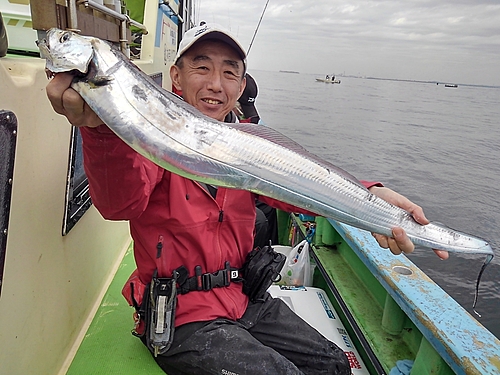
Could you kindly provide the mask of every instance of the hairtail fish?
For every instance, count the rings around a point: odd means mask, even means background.
[[[106,42],[97,38],[81,36],[70,31],[50,29],[45,38],[37,42],[48,71],[54,73],[76,71],[71,87],[76,90],[107,126],[136,151],[165,169],[190,179],[214,185],[246,190],[273,198],[364,230],[390,236],[394,227],[402,227],[413,243],[425,247],[460,253],[485,254],[486,258],[477,278],[473,309],[477,302],[480,278],[494,255],[493,249],[485,240],[457,231],[436,223],[421,225],[414,220],[410,213],[383,200],[370,192],[352,175],[311,153],[295,142],[269,127],[250,124],[223,123],[207,117],[175,95],[163,89],[132,63],[118,50]]]

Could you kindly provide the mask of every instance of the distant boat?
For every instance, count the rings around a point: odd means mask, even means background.
[[[331,83],[335,83],[340,84],[341,82],[341,81],[337,79],[332,79],[334,80],[330,79],[320,78],[316,78],[317,83],[318,82]]]
[[[281,70],[279,72],[286,73],[301,74],[297,71],[285,70]]]
[[[459,86],[456,84],[446,84],[443,86],[450,88],[456,88]]]

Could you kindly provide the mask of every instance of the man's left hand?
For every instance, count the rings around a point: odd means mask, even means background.
[[[425,216],[422,208],[398,193],[388,188],[384,187],[372,186],[369,191],[388,202],[409,212],[418,223],[425,225],[429,223],[429,221]],[[414,245],[409,238],[403,228],[397,227],[392,229],[392,237],[385,236],[380,234],[372,233],[374,237],[382,248],[389,248],[393,254],[410,253],[414,251]],[[433,249],[437,256],[441,259],[446,259],[450,256],[447,251]]]

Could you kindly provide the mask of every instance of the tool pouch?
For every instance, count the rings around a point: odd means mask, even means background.
[[[248,255],[240,271],[243,278],[243,292],[248,296],[252,302],[263,301],[267,290],[273,282],[277,282],[281,279],[280,272],[283,267],[286,260],[286,256],[277,252],[270,246],[266,246],[261,249],[257,248],[251,251]]]
[[[147,318],[146,339],[146,345],[151,350],[155,357],[160,354],[164,354],[169,349],[174,337],[175,319],[175,314],[177,299],[177,290],[176,286],[177,278],[177,274],[175,271],[172,278],[161,278],[153,277],[150,285],[149,296],[149,300],[150,304]]]

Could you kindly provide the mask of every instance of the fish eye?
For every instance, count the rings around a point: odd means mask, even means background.
[[[70,38],[70,34],[69,32],[65,32],[60,38],[60,42],[62,43],[66,41]]]

